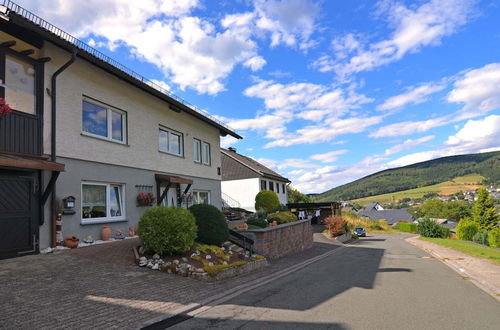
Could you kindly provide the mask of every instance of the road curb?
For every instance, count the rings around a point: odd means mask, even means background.
[[[138,329],[163,329],[179,322],[183,321],[209,309],[216,305],[220,304],[244,293],[276,280],[277,279],[286,276],[307,266],[347,248],[347,246],[340,246],[334,249],[297,264],[255,280],[246,283],[235,287],[222,293],[203,300],[198,303],[193,303],[173,311],[171,315],[158,317],[159,318],[152,319],[142,324]],[[169,325],[168,321],[179,317],[180,321],[175,321]]]
[[[469,281],[491,296],[496,300],[500,302],[500,296],[498,296],[498,288],[481,279],[478,279],[468,272],[463,268],[457,265],[450,260],[436,252],[423,246],[419,245],[413,239],[416,237],[410,237],[405,239],[405,241],[427,252],[452,269],[459,274],[468,278],[469,278]]]

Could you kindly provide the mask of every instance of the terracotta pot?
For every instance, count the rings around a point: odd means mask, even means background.
[[[133,225],[129,227],[128,234],[129,237],[135,236],[135,226]]]
[[[79,238],[78,238],[75,236],[69,236],[65,238],[64,239],[64,245],[69,248],[75,248],[78,246],[79,242]]]
[[[111,230],[109,226],[103,226],[101,230],[101,238],[103,241],[107,241],[110,240],[111,234]]]

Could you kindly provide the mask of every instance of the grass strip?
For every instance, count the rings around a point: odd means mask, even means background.
[[[468,254],[472,256],[484,258],[489,260],[497,264],[500,264],[500,250],[495,249],[490,247],[480,245],[472,242],[460,240],[452,239],[434,238],[430,238],[420,237],[420,239],[434,243],[446,247],[451,248],[464,253]]]

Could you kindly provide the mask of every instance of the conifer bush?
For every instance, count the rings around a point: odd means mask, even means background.
[[[478,232],[480,228],[478,223],[474,221],[470,220],[462,219],[459,223],[456,228],[456,230],[457,238],[461,240],[467,240],[472,241],[474,235]]]
[[[229,232],[227,223],[222,212],[212,205],[201,204],[197,204],[190,207],[189,210],[194,216],[196,220],[196,224],[198,228],[197,236],[196,240],[206,244],[221,246],[220,245],[229,239]]]
[[[488,241],[490,246],[494,248],[500,248],[500,227],[499,229],[498,227],[493,229],[488,232]]]

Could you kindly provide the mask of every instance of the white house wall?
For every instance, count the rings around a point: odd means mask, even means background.
[[[250,179],[224,181],[221,182],[221,189],[222,193],[237,201],[240,205],[240,207],[249,211],[255,212],[255,197],[260,190],[260,178],[252,178]]]

